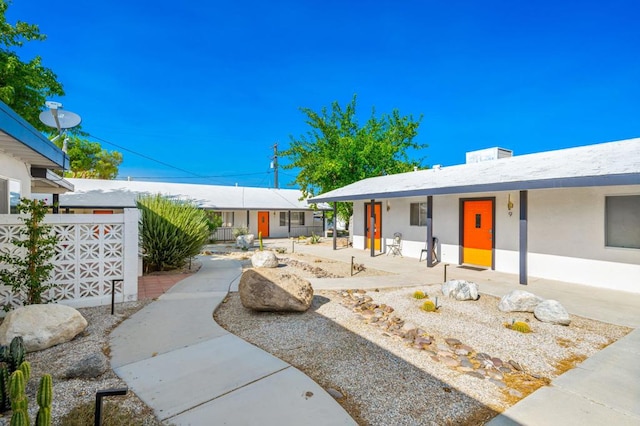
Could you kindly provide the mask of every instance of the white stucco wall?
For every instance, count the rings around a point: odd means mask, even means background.
[[[31,184],[30,165],[24,163],[14,158],[1,153],[0,154],[0,178],[15,180],[21,182],[21,197],[31,197]]]
[[[534,190],[529,191],[528,226],[528,272],[529,276],[583,284],[640,293],[640,282],[633,277],[640,277],[640,250],[605,247],[605,197],[612,195],[640,195],[640,186],[628,186]],[[495,197],[494,262],[496,271],[518,274],[519,270],[519,191],[488,194],[464,194],[433,197],[433,235],[439,239],[437,251],[441,262],[456,264],[460,262],[459,254],[460,198]],[[398,199],[381,199],[382,205],[382,227],[383,247],[390,242],[394,232],[401,232],[403,236],[403,256],[418,258],[426,240],[427,227],[409,226],[410,202],[426,202],[426,197]],[[353,248],[364,249],[364,201],[354,203]],[[508,209],[509,198],[513,205],[512,210]]]

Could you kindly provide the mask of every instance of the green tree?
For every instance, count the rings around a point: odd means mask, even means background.
[[[117,151],[106,151],[99,143],[86,140],[79,136],[72,135],[68,137],[67,148],[67,153],[70,159],[70,170],[64,173],[65,177],[103,179],[113,179],[117,177],[119,165],[123,162],[123,157],[121,153]],[[60,138],[55,142],[58,147],[62,147],[63,143]]]
[[[49,129],[41,123],[38,117],[48,97],[64,95],[64,91],[55,74],[52,70],[42,65],[41,57],[37,56],[28,61],[23,61],[13,49],[23,46],[25,42],[46,40],[46,36],[40,33],[37,25],[18,21],[13,25],[7,22],[5,14],[11,1],[0,0],[0,99],[36,128],[44,131]]]
[[[412,116],[402,116],[397,110],[376,117],[376,110],[372,108],[371,117],[361,126],[356,116],[356,94],[349,103],[343,109],[336,100],[332,104],[330,110],[325,107],[318,113],[308,108],[301,108],[310,129],[307,133],[297,138],[291,137],[290,147],[280,155],[289,161],[282,168],[289,169],[297,168],[299,172],[294,182],[299,185],[305,197],[317,195],[369,177],[406,172],[420,166],[422,159],[413,159],[409,158],[410,150],[426,149],[427,145],[414,141],[422,118],[414,120]],[[353,212],[353,203],[338,203],[338,216],[349,226],[349,219]]]

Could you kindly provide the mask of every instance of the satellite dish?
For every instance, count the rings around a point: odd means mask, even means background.
[[[72,112],[59,109],[52,109],[48,111],[44,111],[39,114],[39,118],[41,122],[50,127],[56,128],[60,131],[63,129],[67,129],[72,128],[78,126],[81,122],[81,117],[78,115]]]

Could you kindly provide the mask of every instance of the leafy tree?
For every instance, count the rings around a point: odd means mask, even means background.
[[[48,97],[65,95],[62,85],[57,81],[57,77],[52,70],[43,66],[41,57],[37,56],[26,62],[21,60],[17,53],[11,49],[23,46],[25,42],[46,40],[46,36],[40,33],[37,25],[19,21],[14,25],[7,23],[5,13],[11,1],[0,0],[0,99],[36,128],[40,130],[51,130],[41,123],[38,117]]]
[[[141,212],[140,227],[141,244],[144,254],[145,270],[150,271],[175,269],[184,265],[189,258],[199,253],[203,245],[209,240],[209,221],[204,210],[197,207],[193,202],[171,199],[158,194],[140,196],[136,202],[138,208]]]
[[[0,272],[0,281],[11,287],[14,292],[23,292],[27,295],[24,304],[42,304],[42,294],[55,285],[48,283],[54,265],[51,261],[55,256],[58,239],[56,235],[52,233],[51,226],[42,223],[48,209],[44,200],[33,200],[22,198],[17,208],[19,213],[23,213],[29,215],[20,218],[24,223],[24,227],[20,229],[19,235],[25,238],[17,238],[12,241],[13,245],[23,250],[16,252],[6,251],[0,253],[0,263],[4,265]]]
[[[89,141],[78,136],[73,135],[68,137],[67,150],[70,160],[70,170],[64,173],[66,177],[71,177],[101,179],[114,179],[118,173],[118,167],[123,162],[123,157],[121,153],[116,151],[108,151],[102,148],[100,144],[96,142]],[[55,142],[58,147],[62,147],[63,142],[59,139]]]
[[[300,108],[307,117],[306,122],[311,129],[305,134],[297,138],[291,137],[290,147],[280,154],[290,162],[282,167],[286,169],[298,168],[299,172],[294,182],[299,185],[305,197],[317,195],[369,177],[406,172],[420,166],[422,159],[413,160],[409,156],[409,150],[426,148],[426,144],[414,142],[422,117],[415,121],[412,116],[401,116],[397,109],[376,118],[376,110],[372,108],[371,116],[363,125],[359,124],[356,115],[356,94],[344,109],[337,101],[333,102],[329,111],[325,106],[319,113],[307,108]],[[338,216],[348,224],[353,211],[353,203],[338,203]]]

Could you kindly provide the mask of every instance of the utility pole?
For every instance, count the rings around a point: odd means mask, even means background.
[[[273,148],[274,148],[273,166],[274,170],[274,185],[275,189],[278,189],[278,148],[277,150],[278,145],[279,144],[275,143]]]

